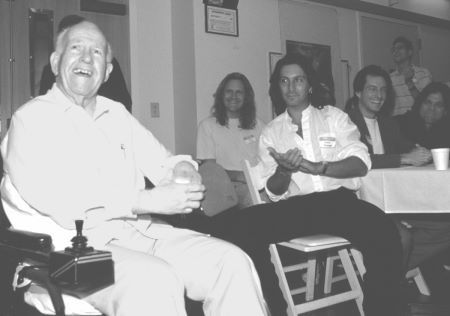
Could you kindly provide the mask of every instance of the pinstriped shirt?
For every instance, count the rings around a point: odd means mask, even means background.
[[[395,106],[393,111],[393,115],[400,115],[405,113],[409,111],[412,107],[414,103],[414,99],[406,83],[403,75],[397,70],[395,70],[390,74],[395,94]],[[432,80],[431,72],[425,68],[419,67],[413,65],[414,75],[412,80],[415,86],[419,92],[423,90]]]

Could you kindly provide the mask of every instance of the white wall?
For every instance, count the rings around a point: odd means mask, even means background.
[[[433,80],[440,81],[450,81],[450,30],[439,29],[428,26],[424,26],[421,29],[422,46],[426,49],[422,49],[422,64],[429,69],[433,76]]]
[[[271,119],[271,108],[268,95],[269,72],[268,67],[268,51],[280,52],[280,31],[278,17],[278,2],[274,0],[241,0],[238,5],[239,23],[239,37],[235,37],[211,34],[205,32],[204,7],[201,0],[193,0],[194,4],[195,38],[195,48],[197,112],[198,121],[209,115],[213,100],[213,95],[218,85],[225,75],[231,72],[241,72],[247,76],[254,88],[257,106],[257,115],[266,122]]]
[[[239,37],[233,37],[206,33],[204,27],[204,6],[201,0],[192,0],[193,22],[189,10],[182,11],[186,16],[182,16],[180,9],[192,6],[181,3],[179,0],[130,0],[130,24],[131,78],[133,105],[133,114],[163,143],[171,150],[177,153],[194,153],[195,132],[198,121],[209,115],[213,100],[212,96],[219,83],[228,72],[238,71],[244,73],[249,79],[255,91],[258,117],[267,122],[271,119],[271,110],[268,95],[268,51],[280,52],[280,33],[278,17],[278,2],[274,0],[247,0],[239,2]],[[159,102],[161,118],[150,118],[150,102]],[[187,40],[194,40],[194,52],[188,51],[187,56],[181,57],[180,48],[184,42],[186,49],[192,49]],[[187,25],[190,20],[193,25],[193,34],[180,28]],[[189,117],[189,113],[196,113],[196,122]],[[194,64],[189,60],[191,53],[195,54]],[[188,98],[180,101],[180,92]],[[188,93],[189,87],[195,87],[193,93]],[[183,21],[175,21],[171,19],[183,19]],[[184,58],[182,63],[179,58]],[[181,83],[185,80],[185,86]]]
[[[195,155],[196,134],[197,126],[197,118],[196,97],[195,92],[196,88],[195,75],[195,47],[194,34],[193,11],[193,2],[184,0],[172,0],[172,26],[173,64],[173,73],[174,87],[173,91],[174,101],[174,106],[175,152],[180,153]]]
[[[201,0],[192,0],[187,4],[181,0],[131,0],[130,5],[131,80],[133,103],[133,114],[147,127],[171,150],[177,153],[194,153],[196,123],[208,115],[213,101],[213,95],[218,84],[227,73],[237,71],[244,73],[249,79],[255,91],[258,116],[266,122],[271,119],[271,109],[268,91],[269,72],[268,67],[268,51],[282,52],[286,43],[282,42],[279,14],[279,5],[277,0],[241,0],[238,7],[239,17],[239,37],[233,37],[206,33],[204,29],[204,6]],[[334,57],[337,63],[334,67],[339,67],[340,58],[348,60],[351,67],[350,85],[355,74],[361,67],[361,59],[359,49],[359,12],[333,7],[337,16],[337,30],[339,44]],[[446,80],[450,67],[447,57],[450,53],[450,45],[440,45],[436,51],[436,41],[447,42],[449,31],[440,32],[430,27],[422,27],[421,32],[424,46],[423,63],[426,67],[429,61],[431,71],[436,72],[436,80]],[[446,0],[402,0],[394,7],[425,12],[437,17],[448,18],[449,4]],[[305,41],[314,40],[315,32],[306,21],[293,17],[295,24],[310,35]],[[150,102],[159,102],[161,117],[157,118],[150,118]],[[345,77],[336,75],[342,70],[334,71],[336,81],[342,80],[342,89],[345,89]],[[370,2],[387,5],[387,0],[370,0]],[[439,67],[438,59],[443,59],[446,67]],[[306,4],[306,0],[297,0]]]
[[[165,0],[132,0],[129,5],[130,23],[130,45],[131,67],[131,79],[133,106],[133,115],[145,126],[150,129],[161,142],[173,152],[175,149],[174,109],[173,76],[172,40],[171,7],[171,1]],[[160,118],[150,118],[150,102],[158,102],[160,106]]]
[[[391,7],[417,13],[431,16],[443,19],[450,19],[450,4],[448,0],[397,0],[393,1],[385,0],[364,0],[365,2],[369,2],[382,5],[389,6],[390,2],[394,4]]]

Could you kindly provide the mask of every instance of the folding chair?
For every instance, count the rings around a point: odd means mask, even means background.
[[[310,235],[312,236],[301,237],[276,244],[271,244],[269,248],[274,266],[279,279],[280,287],[284,297],[288,305],[288,314],[292,316],[334,305],[346,301],[355,300],[359,313],[364,316],[362,304],[363,300],[363,295],[356,271],[351,258],[350,251],[355,261],[355,264],[360,275],[363,276],[362,272],[364,268],[361,255],[357,250],[351,249],[351,244],[345,239],[340,237],[329,235]],[[254,204],[259,204],[263,203],[258,190],[258,176],[255,167],[251,167],[249,161],[243,160],[243,168],[247,184]],[[307,258],[307,262],[287,266],[283,266],[277,247],[282,246],[302,252]],[[315,290],[316,270],[318,255],[326,253],[324,289],[324,297],[314,299]],[[300,270],[306,270],[306,286],[293,289],[289,286],[286,275],[287,273]],[[332,282],[347,278],[350,288],[348,291],[336,294],[331,294],[331,290]],[[334,262],[338,259],[341,261],[345,276],[333,277],[333,272]],[[305,293],[305,301],[298,304],[295,303],[292,296]]]

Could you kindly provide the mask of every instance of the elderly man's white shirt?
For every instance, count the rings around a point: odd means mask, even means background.
[[[91,243],[98,247],[112,239],[118,234],[125,221],[142,231],[147,231],[152,222],[150,218],[137,220],[132,211],[139,190],[144,188],[144,174],[156,185],[166,176],[175,163],[181,160],[191,160],[186,156],[174,156],[120,104],[111,100],[98,96],[95,112],[93,118],[82,108],[72,103],[55,85],[46,95],[35,98],[17,110],[12,119],[10,129],[1,145],[5,174],[1,185],[2,201],[7,215],[14,228],[51,234],[56,250],[69,245],[70,238],[74,236],[74,219],[84,219],[89,227],[85,232]]]
[[[360,158],[370,170],[371,162],[367,148],[360,140],[360,135],[358,129],[344,112],[334,106],[325,106],[322,110],[309,105],[302,113],[302,128],[303,138],[297,134],[298,126],[294,124],[287,111],[280,115],[267,125],[261,135],[259,148],[263,172],[262,176],[265,181],[276,172],[277,162],[271,157],[267,148],[272,147],[278,152],[283,153],[293,148],[299,148],[304,158],[313,162],[328,161],[338,161],[353,156]],[[297,172],[292,174],[292,180],[288,191],[282,196],[275,195],[266,188],[269,197],[275,201],[295,195],[302,195],[315,192],[328,191],[343,187],[356,191],[360,186],[360,178],[339,179]]]

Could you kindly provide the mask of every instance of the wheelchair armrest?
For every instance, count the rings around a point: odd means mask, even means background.
[[[11,254],[16,256],[25,257],[40,261],[47,262],[48,260],[49,254],[52,249],[52,237],[46,234],[35,233],[27,231],[22,231],[11,228],[4,228],[0,230],[0,249],[4,250]]]

